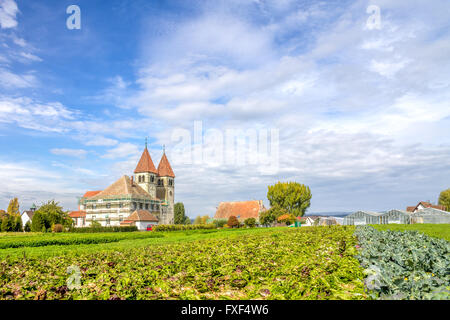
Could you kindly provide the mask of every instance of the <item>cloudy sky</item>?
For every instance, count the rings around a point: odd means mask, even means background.
[[[313,196],[309,212],[403,209],[422,200],[436,201],[440,191],[450,187],[450,6],[449,0],[297,1],[284,0],[164,1],[68,1],[58,0],[36,1],[0,0],[0,208],[5,208],[12,197],[18,196],[23,210],[31,204],[56,199],[67,209],[76,209],[77,197],[86,191],[103,189],[124,174],[131,174],[144,147],[145,136],[149,138],[149,150],[157,167],[164,144],[176,176],[175,200],[184,202],[188,215],[213,214],[219,202],[255,199],[266,199],[267,186],[278,181],[296,181],[310,186]],[[232,149],[220,146],[227,143],[226,132],[231,130],[244,130],[243,150],[236,152],[239,161],[228,156]],[[80,7],[82,29],[68,29],[66,8],[74,3]],[[274,155],[263,167],[258,156],[265,153],[265,139]],[[258,135],[256,149],[251,146],[249,132]],[[224,156],[213,162],[207,152]]]

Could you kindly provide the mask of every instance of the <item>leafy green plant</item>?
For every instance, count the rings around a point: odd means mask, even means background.
[[[367,276],[366,285],[372,298],[385,299],[450,299],[450,243],[442,239],[433,238],[416,231],[379,231],[370,226],[361,226],[356,229],[355,234],[358,238],[360,248],[357,256]]]

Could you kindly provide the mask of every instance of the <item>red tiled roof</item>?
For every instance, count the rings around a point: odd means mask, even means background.
[[[141,173],[148,172],[155,173],[156,175],[157,172],[147,148],[145,148],[143,152],[136,168],[133,173]]]
[[[101,192],[103,190],[100,190],[96,191],[87,191],[83,196],[83,198],[93,197],[94,196]]]
[[[417,209],[420,204],[426,208],[433,208],[445,211],[445,207],[441,205],[434,205],[428,202],[422,201],[417,204],[417,205],[413,207],[414,206],[407,207],[407,209],[406,211],[412,212]],[[412,210],[409,209],[413,208],[412,209]]]
[[[175,178],[175,177],[174,173],[166,156],[164,152],[163,155],[159,163],[157,171],[158,172],[158,176],[166,176],[170,177]]]
[[[242,219],[253,218],[258,219],[260,212],[266,210],[261,200],[253,200],[251,201],[227,202],[221,202],[215,214],[214,219],[227,219],[232,215],[237,217],[242,220]]]
[[[72,218],[81,218],[86,217],[86,211],[73,211],[69,213],[69,216]]]
[[[129,176],[124,175],[112,184],[99,193],[95,196],[90,199],[103,199],[108,198],[114,196],[121,196],[130,195],[137,198],[145,198],[155,200],[150,194],[137,184],[131,180]]]
[[[156,217],[148,211],[146,210],[140,209],[135,211],[124,221],[147,221],[158,222],[158,218]]]

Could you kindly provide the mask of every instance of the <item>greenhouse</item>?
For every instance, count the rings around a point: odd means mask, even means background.
[[[376,224],[381,224],[382,218],[381,220],[382,215],[383,214],[378,212],[362,211],[358,211],[356,212],[351,214],[345,217],[344,218],[343,224],[346,225],[357,225]]]
[[[394,209],[384,213],[381,217],[381,223],[384,224],[410,224],[411,222],[411,218],[412,214],[409,212],[401,210]]]
[[[411,215],[411,223],[429,223],[433,224],[450,223],[450,212],[445,211],[433,208],[427,208],[417,211]]]

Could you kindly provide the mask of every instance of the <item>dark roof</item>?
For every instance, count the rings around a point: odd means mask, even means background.
[[[29,210],[25,211],[23,211],[22,215],[25,214],[27,214],[30,219],[32,219],[34,215],[35,211]]]

